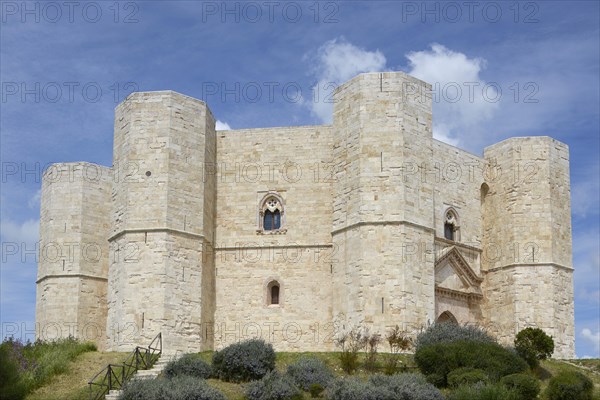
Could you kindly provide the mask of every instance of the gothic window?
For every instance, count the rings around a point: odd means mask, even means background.
[[[449,311],[445,311],[438,317],[437,322],[440,323],[449,323],[458,324],[458,322],[454,315],[450,312]]]
[[[280,303],[280,284],[276,281],[271,281],[267,286],[267,304],[270,305],[279,305]]]
[[[459,228],[457,215],[455,211],[451,209],[448,209],[445,214],[444,225],[444,237],[449,240],[455,241],[459,240],[458,234],[459,232]]]
[[[262,234],[284,233],[287,231],[284,229],[285,214],[283,206],[283,200],[279,194],[275,192],[269,192],[264,196],[259,205],[258,215],[259,223],[257,233]]]

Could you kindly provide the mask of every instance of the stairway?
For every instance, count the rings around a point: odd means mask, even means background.
[[[163,353],[151,369],[145,370],[138,370],[133,376],[130,380],[139,380],[154,379],[158,377],[162,372],[166,366],[169,362],[177,359],[181,355],[177,354],[165,354]],[[105,400],[117,400],[122,392],[121,390],[112,390],[105,396]]]

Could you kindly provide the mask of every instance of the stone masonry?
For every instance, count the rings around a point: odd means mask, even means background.
[[[512,138],[486,148],[482,158],[432,138],[431,85],[400,72],[361,74],[335,90],[333,125],[215,131],[215,119],[206,103],[171,91],[133,93],[115,109],[113,166],[109,168],[84,162],[53,164],[42,178],[41,253],[38,273],[36,315],[38,337],[74,336],[96,341],[103,350],[125,351],[150,341],[161,331],[166,352],[214,350],[245,338],[262,337],[281,351],[332,351],[336,334],[359,325],[383,334],[396,324],[413,335],[438,319],[481,325],[505,343],[510,343],[519,329],[537,325],[555,338],[555,358],[574,357],[573,281],[568,146],[548,137]]]

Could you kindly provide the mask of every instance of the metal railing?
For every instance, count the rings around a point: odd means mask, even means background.
[[[128,380],[139,370],[150,369],[160,356],[162,352],[162,336],[160,332],[146,348],[137,346],[127,357],[122,364],[110,364],[91,378],[88,383],[89,387],[89,400],[100,400],[112,390],[121,389]]]

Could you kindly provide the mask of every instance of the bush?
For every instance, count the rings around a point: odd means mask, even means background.
[[[299,388],[295,386],[293,379],[287,375],[282,374],[276,371],[271,371],[264,376],[261,380],[250,383],[246,391],[246,398],[249,400],[300,400],[303,398],[302,393]]]
[[[379,387],[384,388],[390,392],[393,399],[412,400],[444,400],[444,398],[438,389],[427,381],[423,375],[410,373],[403,373],[389,376],[385,375],[374,375],[370,377],[369,382],[375,387]]]
[[[358,378],[354,377],[349,377],[336,380],[331,383],[329,388],[325,392],[325,398],[331,400],[395,400],[397,397],[387,389],[383,387],[374,386],[371,382],[365,382]]]
[[[166,377],[171,378],[182,375],[186,375],[206,379],[210,378],[212,375],[212,370],[211,366],[193,354],[186,354],[177,360],[169,362],[164,369],[164,373]]]
[[[508,388],[515,390],[519,395],[520,399],[523,400],[536,399],[540,391],[540,381],[533,376],[526,374],[513,374],[503,377],[499,382]]]
[[[27,393],[27,388],[22,380],[21,372],[16,360],[13,357],[7,345],[2,344],[0,347],[0,399],[8,399],[19,400],[24,399]]]
[[[489,379],[487,375],[484,370],[465,367],[467,368],[459,368],[448,373],[447,378],[448,385],[451,387],[457,387],[465,385],[468,386],[472,386],[478,383],[488,383]]]
[[[236,382],[241,382],[260,379],[275,368],[275,353],[272,346],[259,339],[252,339],[245,341],[233,344],[213,354],[212,362],[214,374],[222,380]]]
[[[367,383],[357,378],[339,379],[332,383],[326,392],[326,398],[332,400],[396,400],[400,399],[405,400],[444,400],[444,398],[438,389],[434,387],[426,381],[422,375],[406,373],[408,374],[398,374],[390,376],[382,375],[372,375]]]
[[[464,367],[483,370],[494,382],[504,376],[526,371],[529,367],[517,354],[495,343],[471,341],[459,341],[457,342],[446,342],[420,347],[415,354],[415,361],[421,372],[426,375],[429,381],[439,387],[447,386],[447,376],[451,371]]]
[[[547,335],[544,331],[538,328],[529,327],[522,330],[516,335],[514,342],[515,348],[518,354],[528,363],[531,368],[535,368],[539,365],[539,361],[547,358],[552,355],[554,348],[554,343],[552,337]]]
[[[177,376],[172,379],[133,380],[126,384],[118,400],[180,400],[184,399],[195,400],[226,400],[226,397],[219,391],[207,385],[205,381],[189,376]]]
[[[332,371],[320,360],[316,358],[309,358],[305,357],[299,359],[296,363],[289,365],[287,369],[287,373],[295,382],[299,387],[305,391],[309,391],[313,385],[319,385],[322,389],[327,387],[334,377]]]
[[[418,335],[416,340],[415,347],[417,352],[421,347],[442,343],[448,343],[460,341],[467,341],[489,343],[496,343],[495,339],[488,335],[485,331],[478,327],[465,325],[463,326],[453,323],[444,322],[446,323],[436,323],[430,326],[423,332]]]
[[[491,384],[477,384],[473,386],[461,386],[452,392],[447,396],[447,400],[521,400],[517,392],[506,387],[506,386],[499,384]]]
[[[551,378],[547,389],[546,394],[549,400],[591,400],[593,393],[593,382],[588,377],[577,371],[564,371]]]

